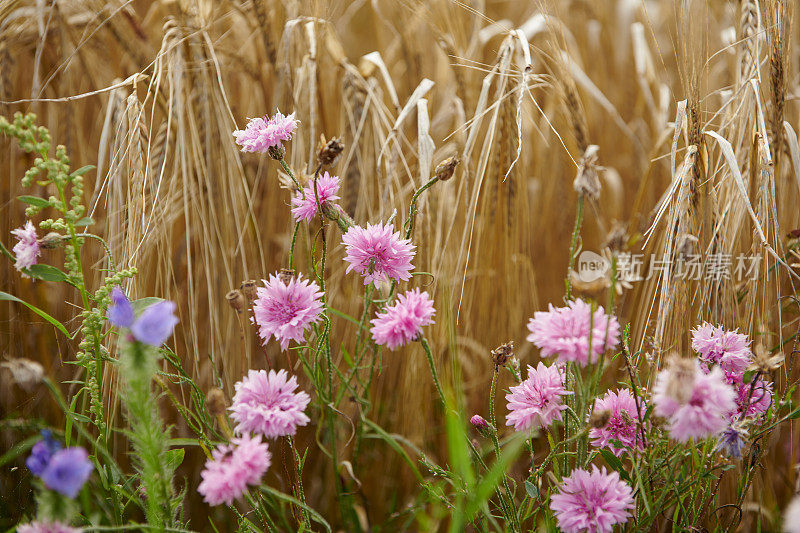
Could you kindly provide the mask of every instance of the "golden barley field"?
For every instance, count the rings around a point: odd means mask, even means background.
[[[0,3],[0,116],[32,112],[68,152],[72,168],[95,165],[84,177],[84,204],[116,264],[96,239],[86,241],[82,262],[87,284],[97,288],[110,269],[137,269],[122,285],[131,298],[154,296],[176,301],[179,323],[169,344],[187,377],[176,380],[164,361],[153,388],[176,445],[195,436],[181,413],[218,387],[228,405],[247,369],[287,369],[309,393],[313,383],[299,358],[272,341],[262,345],[249,311],[232,307],[229,292],[287,267],[295,225],[290,209],[295,186],[284,168],[266,154],[241,152],[231,135],[252,117],[293,112],[300,122],[284,159],[301,185],[313,184],[320,142],[339,137],[345,148],[329,172],[340,177],[339,206],[358,224],[408,220],[412,197],[447,157],[460,160],[453,175],[418,196],[413,241],[417,248],[411,285],[427,291],[435,301],[436,321],[425,330],[445,393],[465,421],[494,403],[501,442],[512,433],[505,423],[507,389],[515,384],[512,372],[499,372],[494,396],[492,349],[512,340],[522,371],[544,359],[525,326],[534,313],[565,304],[565,292],[594,300],[618,317],[637,369],[616,358],[602,376],[603,390],[635,378],[649,388],[671,353],[690,354],[693,328],[705,320],[750,335],[752,353],[784,356],[783,364],[768,371],[778,400],[792,404],[800,324],[800,44],[797,3],[785,0],[111,0],[6,0]],[[303,469],[304,499],[338,531],[445,531],[453,527],[452,508],[432,495],[448,490],[433,465],[454,465],[445,416],[420,344],[371,352],[371,365],[353,368],[352,351],[365,301],[363,279],[347,271],[341,230],[316,219],[298,226],[293,268],[302,273],[318,269],[322,245],[326,303],[330,308],[330,373],[343,380],[330,403],[307,411],[311,421],[291,441],[274,441],[266,484],[293,495],[292,449],[307,450]],[[67,401],[81,389],[78,337],[69,338],[21,304],[1,302],[0,312],[0,531],[35,515],[35,488],[17,446],[47,424],[64,430],[64,414],[45,383],[24,384],[10,369],[19,358],[37,361]],[[791,418],[766,432],[752,430],[745,453],[709,483],[712,499],[679,525],[679,505],[666,505],[654,522],[627,523],[628,531],[781,531],[781,513],[797,490],[798,432]],[[182,531],[244,531],[240,515],[206,504],[196,490],[208,449],[188,444],[175,478],[178,493],[184,489]],[[21,179],[35,160],[8,137],[0,137],[0,241],[11,250],[11,233],[28,219],[18,195],[53,195],[52,185],[21,186]],[[24,277],[3,257],[0,289],[50,313],[72,334],[80,331],[81,296],[72,286]],[[104,427],[87,427],[93,439],[103,438],[123,471],[134,468],[126,433],[124,372],[106,361],[99,376]],[[541,433],[506,471],[520,495],[533,463],[547,455],[548,437]],[[507,530],[490,518],[457,526],[467,531]],[[275,530],[300,530],[300,511],[293,509]],[[556,531],[554,523],[532,518],[520,530]],[[592,276],[585,269],[591,258],[617,269]],[[38,260],[59,265],[65,252],[48,248]],[[102,351],[114,358],[118,343],[106,336]],[[253,506],[243,503],[238,512],[256,522]],[[130,521],[141,521],[144,511],[130,510]],[[468,437],[479,448],[485,445],[473,430]],[[81,516],[114,529],[116,522]],[[693,260],[697,275],[685,275]]]

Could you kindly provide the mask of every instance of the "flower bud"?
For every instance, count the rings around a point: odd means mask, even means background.
[[[254,280],[246,280],[241,283],[240,290],[245,297],[250,301],[254,301],[257,297],[257,282]]]
[[[39,242],[40,247],[46,249],[54,249],[60,246],[67,238],[67,237],[55,232],[50,232],[43,237]]]
[[[206,397],[206,406],[209,413],[213,416],[217,416],[224,415],[227,407],[224,392],[218,388],[212,388],[208,393]]]
[[[446,181],[453,177],[456,168],[460,162],[459,156],[452,156],[440,162],[436,167],[433,175],[440,180],[438,181]]]
[[[226,298],[229,304],[237,313],[241,313],[245,308],[247,304],[247,301],[241,291],[235,288],[226,294]]]
[[[470,418],[470,422],[473,427],[484,437],[489,438],[495,432],[495,428],[487,421],[483,417],[479,415],[475,414]]]
[[[281,269],[278,275],[278,277],[283,283],[288,285],[290,283],[294,276],[295,271],[291,269]]]

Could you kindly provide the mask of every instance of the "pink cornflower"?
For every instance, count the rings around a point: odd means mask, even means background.
[[[629,485],[621,480],[617,472],[607,473],[605,467],[599,469],[592,464],[592,472],[582,469],[575,469],[571,475],[563,479],[558,493],[552,496],[550,507],[555,513],[558,527],[565,533],[611,533],[615,524],[625,523],[631,516],[630,512],[635,506],[632,489]]]
[[[732,384],[736,393],[735,399],[736,405],[735,411],[732,415],[733,418],[738,419],[743,416],[745,418],[755,417],[766,412],[772,404],[772,382],[767,382],[760,378],[754,382],[744,383],[742,378],[732,379],[728,378],[728,382]]]
[[[752,353],[749,347],[749,335],[738,333],[738,330],[728,331],[705,322],[692,330],[692,348],[698,352],[700,359],[709,364],[718,364],[727,373],[742,374],[752,361]]]
[[[612,315],[606,315],[602,306],[598,306],[592,314],[590,304],[580,299],[570,301],[567,307],[555,308],[551,303],[547,312],[536,312],[527,325],[531,333],[526,339],[541,349],[542,356],[558,355],[557,362],[573,361],[583,365],[594,362],[608,349],[615,349],[619,342],[620,328],[617,319]],[[590,332],[591,334],[591,354],[589,348]]]
[[[39,243],[35,227],[29,219],[24,226],[11,231],[11,234],[15,236],[19,242],[13,246],[12,250],[16,257],[15,266],[18,271],[31,267],[37,263],[37,259],[41,254]],[[26,277],[29,276],[22,274]]]
[[[280,342],[281,349],[285,351],[288,347],[291,339],[301,344],[304,340],[304,334],[311,324],[318,322],[323,308],[322,298],[323,294],[316,282],[304,280],[300,274],[296,279],[292,277],[286,284],[279,275],[272,274],[268,280],[263,280],[265,287],[259,287],[253,309],[254,320],[259,327],[259,334],[265,345],[272,335]]]
[[[528,378],[520,384],[510,388],[510,394],[505,395],[508,402],[507,407],[510,412],[506,418],[506,426],[514,426],[516,431],[526,431],[533,428],[546,427],[552,424],[554,420],[562,421],[561,412],[568,407],[562,404],[562,396],[573,394],[565,389],[563,382],[562,369],[556,364],[547,367],[540,361],[536,369],[528,365]]]
[[[348,262],[347,273],[354,270],[364,276],[364,285],[374,282],[378,283],[393,280],[408,280],[413,266],[411,262],[415,255],[415,247],[410,240],[402,238],[399,232],[395,232],[392,224],[384,225],[380,223],[373,225],[368,223],[366,229],[358,226],[352,226],[343,237],[343,242],[346,247],[346,255],[344,259]]]
[[[415,340],[421,335],[421,328],[434,322],[432,318],[435,314],[435,310],[427,292],[422,292],[418,289],[413,289],[399,295],[395,303],[376,315],[371,322],[374,326],[370,329],[374,341],[379,345],[385,345],[391,350]]]
[[[331,176],[326,170],[318,177],[315,195],[315,185],[313,177],[303,189],[303,192],[297,192],[292,201],[293,207],[291,211],[296,221],[304,220],[310,222],[318,214],[317,203],[317,193],[319,198],[319,205],[323,207],[330,206],[338,208],[334,202],[340,199],[338,193],[340,186],[340,179],[336,176]]]
[[[234,438],[231,445],[221,445],[212,452],[212,458],[206,461],[205,468],[201,474],[202,480],[198,487],[198,492],[204,496],[204,501],[213,506],[223,503],[229,506],[246,491],[248,485],[258,485],[263,475],[271,465],[271,456],[267,444],[261,442],[261,436],[252,437],[246,435],[240,438]]]
[[[269,148],[281,146],[281,143],[290,140],[299,122],[295,118],[295,113],[285,116],[279,111],[272,117],[265,116],[250,119],[244,130],[237,130],[232,133],[236,141],[241,147],[241,152],[266,152]]]
[[[733,388],[725,381],[725,377],[720,368],[714,367],[707,373],[702,372],[698,361],[678,358],[671,361],[669,368],[660,371],[653,391],[654,413],[669,420],[668,425],[671,436],[676,440],[685,442],[693,438],[702,439],[716,435],[728,426],[728,416],[736,407]]]
[[[616,392],[608,391],[604,397],[596,399],[593,410],[595,413],[604,411],[608,411],[609,416],[608,421],[603,427],[594,427],[589,430],[589,436],[592,440],[593,445],[600,448],[609,448],[615,455],[620,456],[627,449],[617,447],[611,444],[611,440],[618,440],[628,448],[644,450],[644,446],[641,438],[637,433],[637,425],[636,421],[638,417],[635,398],[629,389],[621,389]]]
[[[253,433],[260,434],[270,438],[295,435],[298,426],[305,426],[310,420],[304,411],[310,401],[310,396],[302,390],[294,391],[299,387],[295,376],[289,377],[285,370],[275,371],[255,370],[251,369],[246,377],[235,384],[235,392],[230,410],[232,411],[231,418],[237,423],[236,430],[240,434]]]

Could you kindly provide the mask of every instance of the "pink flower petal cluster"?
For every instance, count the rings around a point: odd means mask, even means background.
[[[371,322],[373,326],[370,331],[376,344],[387,346],[391,351],[417,339],[421,334],[421,328],[434,322],[433,318],[435,310],[427,292],[422,292],[418,289],[412,289],[398,296],[396,302],[377,314]]]
[[[268,280],[263,280],[265,287],[259,287],[253,309],[254,321],[259,327],[259,334],[265,345],[272,335],[280,342],[281,349],[285,351],[288,347],[291,339],[301,344],[304,340],[304,333],[312,324],[318,322],[323,308],[322,298],[323,294],[316,282],[306,280],[300,275],[296,278],[290,278],[287,284],[276,274],[272,274]]]
[[[364,276],[364,284],[385,282],[391,279],[404,281],[410,279],[410,273],[413,268],[411,262],[415,255],[415,247],[409,239],[402,238],[399,232],[395,232],[392,224],[384,225],[380,223],[373,225],[368,223],[366,228],[354,226],[342,237],[346,248],[346,255],[344,260],[349,263],[346,272],[355,271]]]
[[[537,367],[528,366],[528,378],[520,384],[510,388],[510,394],[505,395],[508,402],[507,407],[510,411],[506,418],[506,426],[514,426],[516,431],[527,431],[534,428],[550,426],[556,420],[562,420],[561,412],[568,407],[562,404],[562,396],[573,394],[564,388],[562,370],[557,363],[547,367],[540,361]]]
[[[267,444],[261,442],[261,435],[253,437],[246,435],[239,438],[234,438],[231,445],[222,445],[212,452],[212,458],[207,460],[205,467],[201,475],[202,480],[198,487],[198,492],[204,496],[204,501],[213,506],[223,503],[230,506],[234,500],[240,498],[247,489],[248,485],[259,485],[262,477],[271,464],[271,456]]]
[[[296,221],[304,220],[309,223],[318,214],[317,201],[318,196],[320,206],[336,206],[335,201],[339,200],[338,192],[340,188],[340,179],[336,176],[331,176],[326,170],[318,177],[316,185],[316,193],[313,177],[303,189],[303,192],[297,192],[292,199],[292,205],[294,206],[291,211]]]
[[[527,325],[531,333],[526,339],[541,349],[542,356],[558,355],[557,362],[573,361],[583,365],[595,362],[607,350],[616,348],[619,342],[620,328],[618,321],[613,315],[606,315],[603,306],[598,306],[593,312],[590,304],[580,299],[570,301],[567,307],[555,308],[551,303],[547,312],[536,312]],[[591,350],[588,346],[591,334]]]
[[[35,227],[29,219],[24,226],[11,231],[11,234],[17,238],[18,242],[13,246],[12,250],[15,255],[15,266],[17,270],[21,271],[34,265],[37,263],[37,259],[41,254],[39,243]]]
[[[44,522],[37,521],[18,526],[16,530],[19,533],[80,533],[84,530],[80,528],[74,528],[60,522]]]
[[[752,361],[752,354],[749,346],[750,342],[748,336],[737,331],[726,331],[721,327],[717,327],[705,322],[692,330],[692,348],[697,351],[701,360],[710,364],[717,364],[727,373],[742,374]]]
[[[592,464],[592,472],[582,469],[575,469],[571,475],[563,479],[557,494],[551,496],[550,508],[554,511],[558,526],[563,533],[612,533],[615,524],[625,523],[631,516],[630,512],[635,506],[632,489],[628,484],[621,480],[617,472],[607,473],[605,467],[599,469]]]
[[[304,411],[310,401],[310,396],[302,390],[296,391],[298,384],[295,376],[290,377],[285,370],[276,371],[255,370],[251,369],[246,377],[235,384],[235,392],[230,410],[232,411],[231,418],[237,423],[236,431],[242,434],[251,433],[260,434],[270,438],[295,435],[298,426],[304,426],[310,421]]]
[[[593,445],[600,448],[609,448],[615,455],[619,456],[627,449],[615,447],[611,442],[616,439],[628,448],[643,450],[644,446],[637,427],[638,412],[635,399],[630,389],[620,389],[616,392],[608,391],[603,398],[596,399],[593,409],[595,413],[603,411],[609,411],[609,421],[601,428],[590,428],[589,433]]]
[[[668,368],[659,372],[653,391],[654,413],[669,420],[668,425],[671,436],[676,440],[685,442],[693,438],[702,439],[716,435],[727,427],[729,415],[736,407],[734,389],[727,383],[722,370],[715,366],[707,373],[702,372],[698,360],[673,360]]]
[[[742,417],[747,418],[754,418],[766,412],[772,404],[772,398],[773,384],[760,378],[749,383],[745,383],[742,376],[737,376],[733,377],[728,377],[728,382],[732,384],[736,392],[736,409],[731,415],[732,420],[737,420]]]
[[[241,152],[258,152],[265,153],[269,148],[280,146],[282,142],[291,140],[293,134],[299,122],[295,117],[295,113],[285,116],[279,111],[272,117],[265,116],[250,119],[244,130],[237,130],[232,133],[237,143],[241,146]]]

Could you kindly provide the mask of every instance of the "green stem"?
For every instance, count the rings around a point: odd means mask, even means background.
[[[443,407],[447,408],[447,403],[440,383],[430,347],[427,340],[424,336],[421,336],[420,340],[426,355],[432,375],[433,380],[437,390],[440,400],[442,403]]]
[[[416,204],[418,199],[423,192],[439,181],[439,177],[434,177],[418,189],[412,197],[410,207],[409,217],[405,224],[406,228],[406,233],[405,238],[410,239],[413,231],[416,214]]]
[[[76,235],[79,237],[85,237],[92,238],[100,242],[104,249],[106,253],[109,260],[110,265],[112,272],[116,272],[116,267],[114,259],[109,247],[105,240],[99,236],[89,233],[81,233]]]
[[[570,244],[569,257],[569,265],[567,275],[565,280],[566,288],[566,299],[570,300],[572,296],[572,290],[570,278],[570,275],[574,268],[575,258],[575,252],[577,245],[578,236],[579,236],[582,224],[583,216],[584,198],[583,194],[579,194],[578,199],[578,203],[575,221]]]

